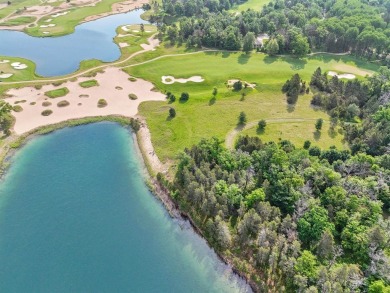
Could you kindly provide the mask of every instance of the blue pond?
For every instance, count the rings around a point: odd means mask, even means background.
[[[111,62],[117,60],[120,56],[120,48],[112,41],[116,34],[116,28],[121,25],[146,23],[140,17],[144,10],[135,10],[128,13],[113,15],[93,21],[82,24],[76,27],[74,33],[69,35],[58,37],[48,37],[42,38],[32,37],[22,32],[2,30],[0,32],[0,55],[5,56],[21,57],[31,60],[36,63],[36,74],[47,77],[63,75],[71,73],[78,69],[81,61],[85,60],[96,59],[106,62]]]
[[[113,123],[100,123],[60,130],[45,136],[35,138],[13,156],[12,165],[0,185],[0,292],[173,292],[249,292],[248,286],[223,264],[201,238],[189,227],[188,223],[171,219],[157,199],[149,192],[144,183],[138,155],[134,148],[134,143],[129,131]]]

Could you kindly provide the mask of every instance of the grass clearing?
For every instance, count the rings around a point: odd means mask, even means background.
[[[247,11],[245,10],[251,9],[257,11],[261,11],[264,5],[265,5],[272,1],[270,0],[247,0],[247,1],[239,5],[234,6],[231,10],[232,11],[238,11],[236,12]]]
[[[4,22],[0,22],[0,26],[15,26],[27,24],[34,22],[36,19],[36,17],[30,16],[20,16],[22,17],[13,18],[8,20]]]
[[[55,98],[62,97],[68,94],[69,92],[68,88],[64,87],[62,88],[61,88],[45,92],[44,94],[48,97],[53,99]]]
[[[80,86],[84,88],[88,88],[96,86],[99,86],[99,84],[97,80],[87,80],[89,81],[84,81],[79,83]]]
[[[140,112],[146,119],[152,135],[152,141],[158,155],[163,161],[173,159],[185,148],[197,143],[202,138],[209,138],[213,136],[224,139],[229,132],[237,126],[239,112],[243,111],[247,114],[248,122],[262,119],[330,119],[326,113],[314,110],[310,105],[311,95],[300,96],[294,108],[288,107],[285,95],[281,93],[282,84],[295,73],[299,73],[304,80],[309,81],[312,74],[318,66],[324,71],[332,70],[341,65],[349,65],[352,73],[362,78],[362,73],[369,74],[378,69],[376,65],[366,63],[349,56],[343,56],[317,55],[302,59],[287,57],[269,57],[263,54],[257,54],[247,55],[242,53],[220,52],[207,52],[193,55],[169,57],[125,69],[130,75],[152,81],[161,92],[171,91],[178,98],[183,91],[190,93],[190,99],[185,103],[175,102],[171,104],[167,102],[147,102],[140,105]],[[171,75],[177,78],[188,78],[194,75],[199,75],[205,78],[204,82],[198,83],[189,82],[184,84],[176,83],[169,85],[163,84],[160,78],[164,75]],[[239,79],[258,84],[255,89],[246,89],[237,93],[227,88],[225,83],[230,79]],[[319,140],[312,142],[325,148],[334,145],[342,147],[342,136],[328,137],[323,132]],[[310,126],[315,122],[308,124],[299,131],[300,140],[296,140],[297,145],[303,140],[313,140],[313,131]],[[168,109],[174,106],[177,114],[175,119],[168,119]],[[214,100],[212,93],[214,86],[219,92]],[[242,92],[247,94],[242,101]],[[277,133],[273,139],[278,139]]]

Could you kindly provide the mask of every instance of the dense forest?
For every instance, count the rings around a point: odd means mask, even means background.
[[[240,271],[249,276],[260,292],[374,292],[389,292],[390,288],[390,220],[383,217],[383,211],[390,211],[390,154],[373,157],[362,152],[352,155],[347,151],[332,149],[322,151],[315,147],[307,149],[299,148],[287,141],[263,144],[259,138],[246,137],[239,138],[235,151],[226,150],[218,139],[204,140],[181,155],[174,184],[170,186],[174,198],[179,202],[181,209],[188,213],[215,249],[231,260]]]
[[[228,11],[233,5],[237,4],[237,0],[163,0],[161,7],[155,5],[152,20],[157,22],[161,32],[173,43],[184,43],[188,46],[201,46],[232,50],[238,50],[253,42],[257,35],[267,33],[271,38],[270,45],[272,44],[271,52],[275,52],[280,54],[289,53],[300,56],[305,54],[312,50],[334,52],[350,52],[358,56],[363,56],[371,60],[379,60],[384,64],[390,64],[389,46],[390,42],[390,0],[373,1],[363,0],[280,0],[272,1],[257,11],[251,9],[237,13]]]

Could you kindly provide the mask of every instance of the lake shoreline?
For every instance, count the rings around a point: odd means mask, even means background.
[[[153,159],[150,152],[145,152],[144,145],[144,139],[150,139],[150,136],[146,138],[138,135],[131,127],[130,122],[132,118],[118,115],[112,115],[108,116],[102,116],[88,117],[73,119],[58,123],[39,127],[19,136],[12,134],[7,142],[1,147],[0,154],[0,179],[3,179],[6,174],[8,169],[11,165],[11,161],[16,152],[37,136],[49,134],[51,132],[65,128],[85,125],[93,123],[104,122],[111,122],[118,123],[122,126],[130,129],[132,133],[134,145],[143,170],[145,183],[152,193],[162,204],[171,217],[179,220],[188,221],[192,228],[199,236],[205,240],[207,244],[215,253],[219,259],[231,269],[234,274],[247,283],[253,292],[260,292],[256,284],[247,276],[234,266],[231,260],[226,256],[214,249],[190,215],[180,209],[176,201],[171,196],[168,189],[159,182],[153,174],[153,173],[159,170],[152,169],[153,164],[148,163]],[[146,122],[142,127],[147,127]]]

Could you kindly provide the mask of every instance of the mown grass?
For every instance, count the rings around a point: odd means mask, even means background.
[[[68,94],[69,92],[68,88],[64,87],[62,88],[61,88],[45,92],[44,94],[48,97],[53,99],[55,98],[62,97]]]
[[[198,142],[202,138],[216,136],[221,139],[225,139],[226,135],[237,126],[238,116],[242,110],[246,113],[249,121],[254,121],[262,119],[314,119],[321,118],[328,120],[328,115],[320,111],[316,111],[310,107],[311,95],[300,96],[295,108],[287,107],[285,95],[281,93],[281,85],[295,73],[299,73],[303,79],[309,81],[312,74],[317,67],[321,67],[324,71],[333,69],[347,64],[349,69],[356,69],[355,74],[369,73],[379,67],[355,59],[349,56],[335,57],[327,55],[321,55],[300,59],[285,57],[268,57],[262,54],[256,54],[248,55],[240,53],[218,52],[210,52],[192,55],[163,58],[146,64],[127,68],[126,71],[133,76],[152,81],[161,92],[171,91],[177,97],[184,91],[190,93],[190,99],[185,103],[176,102],[172,104],[165,102],[147,102],[140,105],[140,114],[146,117],[152,136],[152,141],[161,160],[174,159],[182,149]],[[235,92],[227,88],[225,83],[230,79],[239,79],[258,84],[254,90],[246,89],[246,97],[242,100],[241,92]],[[162,84],[161,75],[171,75],[178,78],[188,78],[195,75],[200,75],[206,80],[200,84],[191,82],[184,84],[176,83],[169,85]],[[328,147],[332,145],[341,146],[342,135],[325,139],[325,134],[318,141],[319,146]],[[313,132],[303,128],[299,133],[303,140],[313,140]],[[175,119],[168,119],[168,111],[173,105],[177,113]],[[218,93],[214,99],[212,95],[213,87],[217,87]]]
[[[22,17],[13,18],[8,20],[4,22],[0,22],[0,26],[16,26],[31,23],[35,21],[36,19],[36,17],[30,16],[20,16]]]
[[[264,5],[265,5],[272,1],[270,0],[247,0],[247,1],[239,5],[234,6],[231,10],[232,11],[239,11],[237,12],[244,11],[251,9],[257,11],[261,11]]]
[[[80,82],[79,85],[84,88],[88,88],[96,86],[100,85],[99,84],[97,80],[88,80],[86,81]]]

